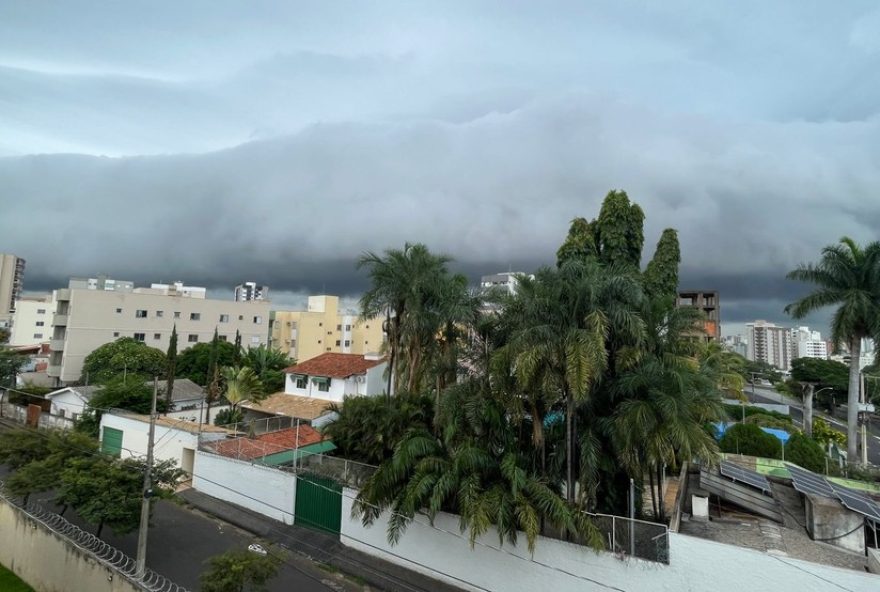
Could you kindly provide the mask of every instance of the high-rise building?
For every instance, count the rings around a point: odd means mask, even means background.
[[[696,308],[702,311],[705,315],[705,319],[702,327],[707,341],[719,341],[721,338],[720,305],[719,294],[717,291],[699,291],[687,290],[689,291],[679,291],[676,302],[676,306]]]
[[[326,352],[358,354],[363,355],[380,351],[384,342],[383,319],[375,318],[362,321],[354,311],[339,311],[339,300],[337,296],[322,295],[309,297],[306,311],[276,311],[272,313],[270,346],[280,349],[298,362],[306,361]]]
[[[130,337],[164,351],[168,346],[172,330],[176,325],[179,351],[196,344],[210,341],[216,328],[221,341],[233,341],[238,331],[245,349],[268,342],[269,302],[237,302],[204,298],[204,289],[172,285],[156,284],[149,288],[135,288],[132,283],[104,278],[100,281],[72,279],[68,288],[55,291],[56,308],[52,320],[48,374],[58,384],[80,381],[85,357],[98,347],[122,337]]]
[[[0,320],[4,325],[8,324],[15,309],[15,303],[21,296],[25,266],[25,260],[11,254],[6,254],[0,253]]]
[[[731,352],[739,354],[743,357],[747,357],[748,345],[746,340],[742,335],[736,334],[738,335],[730,335],[722,338],[722,345]]]
[[[791,358],[791,333],[789,329],[763,320],[758,320],[746,324],[748,335],[747,359],[771,364],[781,370],[789,370]]]
[[[500,273],[482,276],[480,285],[482,290],[487,291],[495,289],[501,289],[512,295],[516,293],[518,284],[521,277],[528,277],[533,279],[535,276],[519,272],[502,272]]]
[[[791,359],[806,357],[822,359],[828,359],[827,343],[821,337],[820,332],[811,330],[807,327],[801,327],[790,329],[790,335]]]
[[[268,300],[268,286],[258,285],[254,282],[245,282],[235,287],[234,294],[234,299],[239,302],[252,301],[259,301]]]
[[[33,345],[49,341],[52,328],[52,322],[55,304],[52,295],[45,294],[41,295],[24,296],[15,302],[15,311],[12,317],[9,345],[18,346]]]

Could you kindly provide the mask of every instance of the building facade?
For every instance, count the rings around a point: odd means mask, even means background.
[[[16,301],[11,323],[11,333],[9,345],[18,346],[36,344],[49,341],[52,330],[52,322],[55,304],[52,295],[46,295],[23,297]]]
[[[120,282],[104,283],[104,288],[90,286],[89,281],[71,280],[69,288],[55,291],[56,307],[52,322],[48,374],[59,385],[80,381],[85,357],[98,347],[122,337],[131,337],[163,351],[167,349],[172,330],[176,326],[178,337],[178,351],[211,340],[216,329],[221,340],[233,341],[237,332],[241,334],[242,346],[248,348],[268,343],[269,304],[262,302],[239,302],[209,299],[182,292],[165,288],[132,288],[118,289]]]
[[[245,282],[235,287],[234,294],[234,299],[239,302],[252,301],[259,301],[268,300],[268,294],[269,290],[268,286],[258,285],[254,282]]]
[[[772,365],[781,370],[786,371],[790,369],[791,355],[791,331],[787,328],[776,325],[763,320],[758,320],[746,324],[748,335],[747,359],[754,361],[764,362]]]
[[[719,341],[721,338],[720,303],[719,294],[717,291],[700,291],[688,290],[690,291],[679,291],[676,301],[676,307],[686,307],[697,308],[705,314],[705,319],[702,327],[707,341]]]
[[[799,327],[791,329],[790,335],[791,353],[791,359],[805,357],[823,359],[827,359],[829,354],[826,341],[822,339],[820,332],[816,331],[812,331],[807,327]]]
[[[12,314],[15,310],[15,303],[21,296],[25,266],[25,260],[14,255],[8,254],[0,253],[0,321],[4,326],[8,325]]]
[[[300,363],[327,352],[356,354],[360,355],[381,350],[384,340],[384,334],[382,328],[382,319],[377,318],[361,321],[355,312],[344,312],[339,310],[339,298],[335,296],[322,295],[309,297],[307,311],[274,311],[271,327],[271,346],[281,350]]]
[[[285,394],[325,400],[341,404],[346,396],[360,396],[377,395],[385,392],[386,386],[384,375],[387,364],[384,358],[377,354],[359,355],[352,354],[324,353],[310,360],[295,365],[285,370]]]

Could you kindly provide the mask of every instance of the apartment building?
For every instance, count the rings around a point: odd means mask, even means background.
[[[15,302],[15,311],[12,316],[9,345],[14,346],[32,345],[49,341],[52,329],[52,320],[55,307],[53,295],[49,294],[22,297]]]
[[[268,286],[259,285],[254,282],[245,282],[235,287],[234,294],[234,299],[241,302],[248,301],[257,300],[259,301],[268,300],[268,294],[269,290]]]
[[[11,254],[0,253],[0,326],[7,326],[10,322],[15,309],[15,303],[20,298],[22,289],[25,266],[25,260]]]
[[[236,331],[240,332],[243,347],[247,348],[268,343],[269,303],[206,299],[204,289],[174,284],[155,284],[148,288],[135,288],[132,283],[103,278],[97,281],[72,278],[67,289],[55,290],[56,306],[52,321],[48,375],[60,386],[80,380],[85,357],[98,347],[121,337],[131,337],[163,351],[167,349],[172,330],[176,325],[179,351],[201,342],[210,341],[216,328],[221,340],[234,341]]]
[[[772,365],[781,370],[785,371],[790,369],[791,355],[791,331],[787,328],[776,325],[763,320],[758,320],[746,324],[748,335],[747,359],[754,361],[761,361]]]
[[[339,311],[339,297],[326,295],[308,297],[307,311],[274,311],[271,327],[271,344],[299,362],[303,362],[326,352],[343,353],[364,355],[370,352],[380,351],[384,340],[382,326],[383,320],[378,318],[360,321],[358,315],[352,311]]]
[[[806,357],[822,359],[828,359],[828,349],[826,341],[823,340],[820,332],[811,330],[804,326],[791,329],[790,337],[791,355],[791,359]]]
[[[716,291],[699,291],[690,290],[678,292],[676,303],[676,307],[688,307],[697,308],[705,314],[705,319],[702,327],[706,341],[719,341],[721,338],[720,305],[719,293]]]

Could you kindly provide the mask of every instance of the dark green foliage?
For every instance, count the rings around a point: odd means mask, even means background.
[[[16,384],[16,378],[21,368],[27,360],[27,357],[18,353],[0,347],[0,386],[15,388]]]
[[[141,414],[149,414],[151,410],[153,390],[152,381],[143,376],[122,374],[109,378],[93,396],[84,412],[76,422],[75,430],[97,438],[101,417],[105,409],[121,409]],[[157,398],[157,412],[165,412],[168,408],[168,402],[163,398]]]
[[[76,431],[56,431],[42,432],[32,431],[37,434],[46,444],[31,441],[29,445],[36,445],[35,453],[39,454],[42,458],[35,458],[14,472],[7,481],[8,490],[14,495],[27,498],[30,494],[50,490],[57,486],[60,473],[69,462],[77,458],[84,458],[97,452],[98,444],[95,439]]]
[[[263,386],[263,390],[267,395],[284,390],[285,376],[283,370],[294,364],[290,357],[279,350],[262,345],[249,349],[245,352],[241,362],[243,366],[250,367],[258,377]]]
[[[679,243],[676,229],[665,229],[658,242],[653,258],[648,264],[643,275],[643,282],[646,295],[652,299],[674,299],[677,294],[679,281],[678,277],[679,265],[681,260]]]
[[[755,415],[765,415],[776,420],[791,422],[791,418],[788,416],[779,412],[764,409],[759,407],[734,405],[725,404],[724,409],[728,418],[734,421],[741,421],[744,412],[746,419]]]
[[[173,398],[173,393],[174,381],[177,369],[177,347],[178,337],[175,323],[169,341],[169,346],[166,354],[167,366],[165,376],[166,385],[165,392],[165,400],[170,407]]]
[[[82,381],[88,380],[90,384],[103,383],[118,374],[139,374],[147,377],[164,376],[167,365],[166,356],[162,351],[148,346],[127,336],[99,347],[90,353],[85,359],[83,370]]]
[[[214,419],[214,424],[219,426],[232,425],[230,424],[241,423],[243,420],[243,413],[241,409],[235,408],[237,409],[223,409],[217,413]]]
[[[5,327],[0,327],[0,344],[4,344],[8,343],[11,333],[9,329]]]
[[[811,471],[819,473],[824,473],[826,466],[826,456],[820,444],[814,440],[800,433],[792,434],[785,446],[785,457],[786,461],[791,462]]]
[[[766,362],[758,361],[746,360],[745,364],[742,370],[744,378],[748,381],[752,381],[753,377],[757,381],[766,380],[774,384],[782,382],[782,374],[778,368]]]
[[[583,262],[594,261],[598,260],[598,253],[593,226],[584,218],[575,218],[572,222],[566,238],[557,251],[557,266],[560,267],[568,261],[579,261]]]
[[[409,430],[427,430],[431,427],[433,418],[433,401],[430,397],[403,394],[392,399],[385,397],[346,397],[343,407],[334,406],[333,410],[339,414],[339,418],[324,429],[324,434],[328,436],[337,447],[336,454],[350,459],[369,464],[377,465],[392,457],[395,446]]]
[[[606,265],[616,265],[623,269],[638,270],[640,266],[644,241],[643,227],[644,213],[637,204],[631,203],[626,193],[620,190],[612,190],[606,196],[597,219],[593,225],[600,261]]]
[[[46,458],[51,452],[48,441],[44,433],[34,429],[0,430],[0,464],[4,464],[14,471],[32,462]]]
[[[782,450],[782,444],[776,437],[763,431],[758,425],[746,423],[733,425],[728,429],[719,441],[720,448],[723,452],[770,458],[781,458]]]
[[[849,376],[849,368],[844,364],[836,361],[813,358],[797,358],[792,361],[791,375],[793,379],[800,383],[811,383],[815,385],[815,389],[818,393],[818,403],[830,409],[833,395],[839,401],[844,401],[847,395]],[[799,388],[796,396],[801,396]],[[823,391],[827,387],[831,387]]]
[[[213,557],[208,560],[208,570],[201,575],[200,582],[200,592],[261,592],[266,590],[266,585],[276,574],[283,560],[272,550],[266,555],[262,555],[242,549],[229,551],[221,555]]]
[[[212,343],[199,343],[179,353],[177,357],[177,368],[176,377],[181,378],[187,378],[204,387],[208,383],[207,379],[211,356]],[[233,343],[218,341],[216,347],[217,363],[221,366],[233,366],[235,357],[235,347]]]

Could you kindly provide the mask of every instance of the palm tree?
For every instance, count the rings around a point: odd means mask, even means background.
[[[246,366],[241,368],[235,367],[224,367],[222,373],[222,377],[225,384],[225,391],[224,396],[229,402],[233,412],[237,409],[240,404],[246,401],[260,401],[264,393],[262,385],[257,375],[252,368]]]
[[[826,246],[822,251],[822,257],[818,263],[802,264],[788,274],[787,278],[816,285],[816,290],[786,307],[785,311],[798,319],[820,309],[830,306],[837,307],[832,319],[832,338],[835,343],[846,343],[849,349],[850,363],[847,418],[848,424],[847,454],[850,462],[857,457],[857,431],[860,373],[861,339],[880,335],[880,242],[872,242],[863,247],[848,237],[843,237],[838,244]]]

